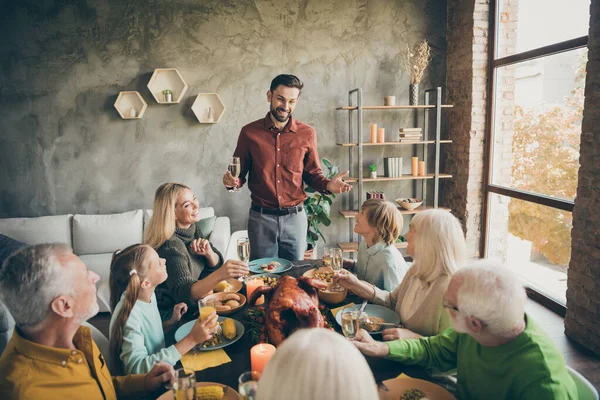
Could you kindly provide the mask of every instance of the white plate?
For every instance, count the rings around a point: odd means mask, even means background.
[[[222,342],[216,346],[212,346],[204,348],[200,347],[196,348],[200,351],[208,351],[223,348],[232,344],[239,340],[245,332],[244,327],[238,320],[232,319],[235,323],[236,329],[236,335],[232,340],[227,339],[222,336]],[[196,320],[194,320],[186,323],[177,329],[174,336],[177,342],[181,341],[191,330]],[[223,317],[218,317],[218,321],[222,323],[224,321],[229,318]]]
[[[388,323],[399,324],[400,318],[396,312],[389,309],[385,307],[376,305],[369,304],[365,307],[364,312],[369,316],[384,318],[384,322]],[[336,315],[336,322],[341,326],[342,309]],[[378,331],[368,332],[371,334],[381,334],[384,329],[391,328],[391,326],[384,327]],[[358,311],[359,307],[354,306]]]

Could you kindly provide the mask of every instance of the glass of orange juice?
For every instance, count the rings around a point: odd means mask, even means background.
[[[216,312],[215,304],[215,300],[211,298],[205,298],[198,301],[199,313],[199,318],[201,321],[209,317],[212,313]]]

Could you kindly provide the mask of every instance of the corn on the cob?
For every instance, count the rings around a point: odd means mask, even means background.
[[[219,400],[223,399],[224,395],[223,387],[218,386],[215,385],[211,386],[197,387],[197,400]]]
[[[235,338],[236,334],[237,334],[234,320],[230,318],[229,318],[224,321],[223,326],[223,334],[225,338],[230,340],[234,338]]]

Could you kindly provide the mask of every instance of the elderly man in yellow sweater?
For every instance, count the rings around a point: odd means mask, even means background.
[[[16,324],[14,333],[7,347],[0,358],[0,399],[66,398],[112,399],[132,397],[139,398],[156,390],[174,375],[173,367],[165,363],[157,363],[148,374],[111,377],[105,359],[92,339],[90,329],[80,325],[98,312],[95,284],[100,277],[87,268],[68,246],[61,244],[42,244],[22,249],[7,259],[0,269],[0,297],[14,317]]]

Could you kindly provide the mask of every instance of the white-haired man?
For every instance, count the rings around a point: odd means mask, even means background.
[[[172,366],[159,362],[147,375],[131,375],[124,377],[111,377],[104,358],[92,338],[90,329],[80,325],[98,312],[95,284],[100,277],[87,268],[68,246],[60,244],[43,244],[24,248],[8,258],[0,269],[0,297],[14,317],[16,325],[12,338],[0,358],[0,399],[66,398],[111,399],[130,397],[138,398],[155,390],[172,377],[174,372]]]
[[[444,305],[450,312],[452,327],[437,336],[415,340],[398,340],[385,343],[375,341],[362,329],[353,342],[364,354],[379,357],[386,357],[406,364],[422,366],[428,368],[436,367],[443,371],[457,369],[458,389],[457,398],[466,399],[578,399],[577,390],[566,368],[564,360],[557,349],[534,321],[524,313],[526,295],[516,276],[507,269],[494,262],[484,260],[458,270],[451,280],[444,297]]]

